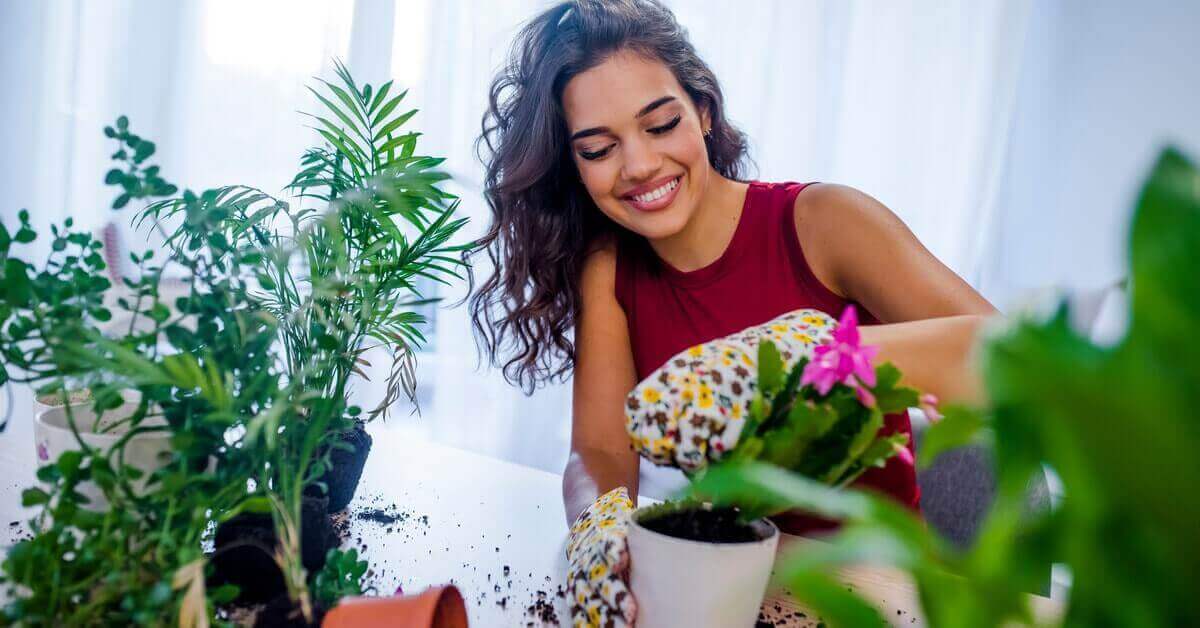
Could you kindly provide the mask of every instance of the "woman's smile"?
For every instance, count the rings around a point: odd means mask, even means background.
[[[658,211],[669,207],[677,195],[682,185],[683,175],[678,175],[668,179],[656,181],[636,188],[632,191],[621,196],[621,200],[633,209],[644,212]]]

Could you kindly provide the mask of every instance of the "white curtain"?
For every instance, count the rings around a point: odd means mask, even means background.
[[[16,46],[0,65],[9,88],[1,94],[6,148],[0,175],[5,220],[26,205],[44,222],[69,215],[94,228],[108,222],[111,193],[100,183],[111,148],[99,130],[121,113],[129,113],[135,131],[157,141],[164,173],[190,188],[241,182],[277,191],[287,182],[311,136],[297,112],[314,106],[305,88],[314,75],[328,76],[333,56],[346,59],[356,75],[375,83],[389,76],[410,89],[410,105],[422,110],[410,123],[424,133],[422,151],[445,157],[470,224],[466,237],[478,236],[488,222],[474,146],[489,84],[520,24],[551,3],[546,0],[416,0],[262,1],[50,0],[42,4],[0,0],[0,34]],[[1029,0],[910,1],[886,3],[838,0],[728,2],[720,0],[677,0],[669,3],[724,86],[731,118],[750,135],[758,179],[846,182],[873,195],[899,214],[935,254],[970,281],[975,279],[986,250],[1028,19]],[[527,399],[493,372],[479,369],[466,311],[463,307],[439,311],[434,352],[422,357],[423,416],[395,422],[443,441],[556,471],[562,468],[569,436],[569,384],[550,386]],[[452,303],[463,297],[462,290],[442,293]]]
[[[960,2],[780,1],[745,3],[679,1],[672,4],[703,56],[712,65],[727,94],[732,118],[750,135],[760,177],[767,180],[813,180],[848,184],[873,195],[896,212],[940,259],[973,283],[978,274],[1004,159],[1029,12],[1029,1],[976,0]]]

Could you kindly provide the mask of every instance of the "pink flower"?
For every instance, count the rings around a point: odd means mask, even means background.
[[[856,381],[850,384],[850,385],[855,391],[857,397],[862,405],[866,407],[874,407],[876,400],[873,394],[866,387],[862,386]]]
[[[941,420],[943,417],[938,408],[939,400],[935,395],[927,393],[920,396],[919,407],[931,423],[935,423]]]
[[[37,443],[37,455],[39,460],[44,461],[49,461],[49,454],[47,446],[45,443]]]
[[[815,348],[813,360],[807,364],[801,378],[800,385],[813,385],[821,395],[826,395],[837,382],[853,388],[863,406],[872,407],[876,401],[868,389],[876,384],[875,371],[871,363],[878,351],[877,346],[862,346],[857,324],[856,309],[852,306],[847,306],[834,333],[832,342]]]
[[[915,462],[912,452],[907,446],[897,443],[893,443],[893,448],[899,458],[908,466],[914,466]]]

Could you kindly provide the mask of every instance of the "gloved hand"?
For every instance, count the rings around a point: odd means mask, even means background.
[[[626,399],[626,428],[638,453],[660,466],[674,466],[690,472],[720,458],[737,445],[756,388],[758,343],[762,337],[771,340],[779,351],[788,370],[803,357],[812,358],[814,349],[830,339],[837,324],[828,314],[817,310],[803,309],[789,312],[763,324],[688,349],[676,355],[635,387]]]
[[[757,348],[760,338],[768,338],[776,345],[788,370],[802,357],[812,357],[814,348],[830,339],[837,321],[818,310],[795,310],[760,325],[682,351],[635,387],[626,400],[626,426],[637,452],[658,464],[693,470],[711,460],[716,460],[736,445],[755,390],[757,378]],[[573,523],[567,549],[568,584],[574,626],[629,626],[636,618],[636,603],[627,586],[628,565],[627,535],[630,516],[634,508],[623,486],[600,497]]]
[[[620,627],[632,625],[636,616],[636,602],[627,587],[628,561],[627,538],[629,518],[634,508],[626,488],[620,487],[601,496],[579,516],[571,528],[567,549],[568,569],[567,590],[570,596],[572,620],[575,627]]]

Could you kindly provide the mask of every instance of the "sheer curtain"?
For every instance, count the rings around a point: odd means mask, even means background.
[[[278,192],[294,170],[302,148],[313,140],[298,112],[313,107],[305,87],[315,75],[328,76],[333,57],[345,59],[358,77],[375,83],[391,76],[410,90],[409,104],[422,110],[410,124],[423,132],[422,151],[446,157],[463,213],[473,220],[463,239],[479,235],[489,222],[474,145],[489,83],[520,24],[551,3],[547,0],[429,0],[237,1],[64,0],[30,3],[0,0],[0,35],[13,44],[0,65],[10,89],[0,95],[8,154],[0,159],[1,215],[10,221],[20,207],[29,207],[42,224],[69,215],[97,229],[111,219],[111,193],[100,183],[112,148],[99,130],[121,113],[129,114],[135,131],[157,142],[164,173],[190,188],[239,182]],[[668,1],[717,75],[728,97],[730,117],[749,134],[758,177],[767,180],[818,180],[851,184],[875,196],[899,214],[934,253],[972,282],[986,253],[1029,12],[1030,0],[878,3],[855,0],[764,0],[736,3],[715,0]],[[527,399],[492,371],[479,368],[465,307],[440,309],[436,323],[436,350],[421,357],[422,415],[409,417],[403,408],[393,424],[452,444],[557,471],[565,460],[570,418],[569,384],[550,385]],[[450,305],[465,296],[460,286],[442,293]]]

